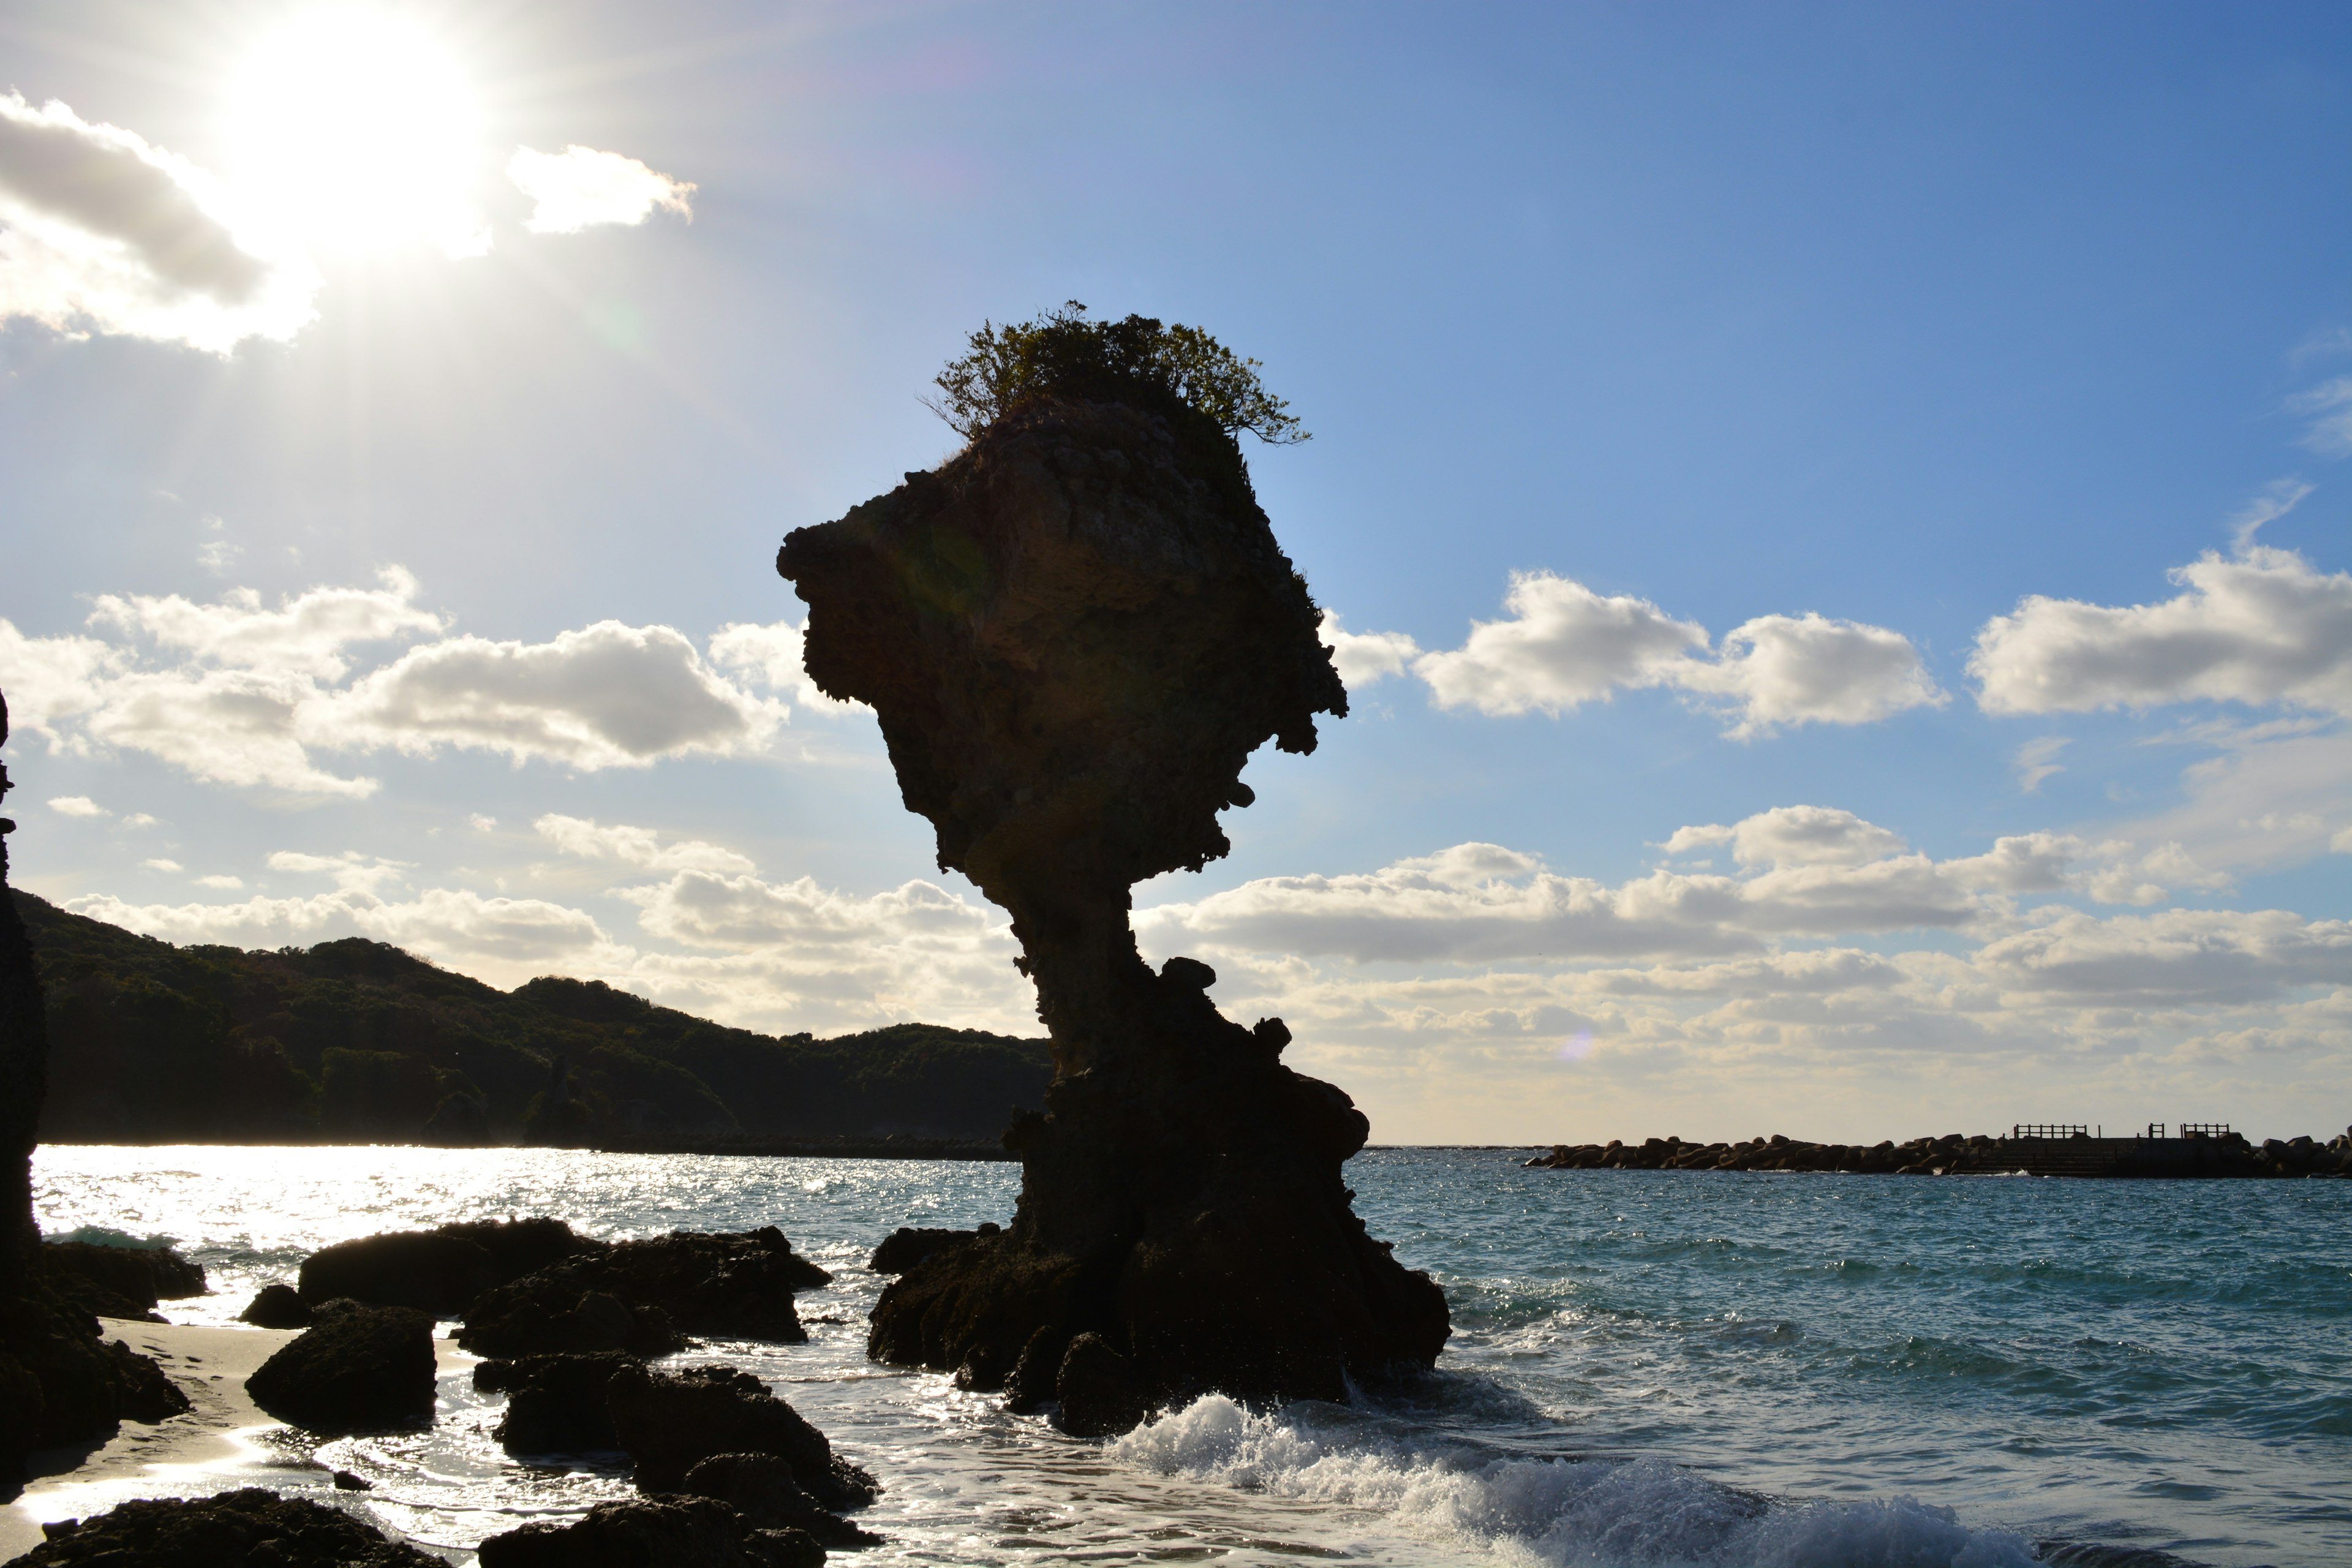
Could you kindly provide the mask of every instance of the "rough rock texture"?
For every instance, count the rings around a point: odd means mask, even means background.
[[[509,1402],[494,1433],[509,1450],[524,1453],[585,1453],[616,1451],[621,1447],[607,1404],[607,1390],[614,1376],[643,1364],[635,1357],[616,1351],[598,1353],[553,1354],[485,1360],[474,1369],[473,1383],[479,1393],[506,1393]]]
[[[1018,1117],[1004,1140],[1026,1169],[1016,1219],[1001,1234],[936,1252],[889,1287],[874,1312],[869,1351],[884,1361],[962,1370],[971,1387],[1001,1384],[1042,1328],[1062,1341],[1096,1331],[1129,1360],[1151,1401],[1216,1388],[1244,1398],[1343,1397],[1348,1378],[1431,1364],[1450,1331],[1442,1292],[1365,1234],[1339,1173],[1369,1131],[1345,1093],[1281,1066],[1289,1031],[1276,1019],[1245,1028],[1221,1016],[1205,994],[1213,973],[1181,957],[1155,974],[1139,960],[1129,921],[1132,883],[1177,868],[1197,869],[1230,848],[1216,814],[1254,798],[1237,774],[1259,744],[1311,752],[1317,712],[1345,713],[1345,693],[1318,636],[1319,615],[1255,502],[1237,447],[1209,421],[1113,405],[1036,401],[1002,418],[940,469],[785,540],[777,563],[810,606],[803,644],[807,672],[825,692],[875,708],[908,805],[934,824],[940,867],[962,871],[1011,914],[1057,1058],[1045,1114]]]
[[[499,1357],[625,1348],[640,1354],[662,1354],[678,1347],[673,1332],[802,1343],[806,1338],[793,1302],[793,1292],[831,1283],[828,1272],[793,1253],[788,1240],[772,1226],[740,1234],[674,1233],[667,1237],[614,1244],[569,1258],[484,1294],[467,1310],[458,1342],[478,1354]],[[589,1298],[601,1296],[632,1315],[625,1329],[612,1310]]]
[[[94,1315],[164,1322],[154,1310],[159,1301],[209,1294],[204,1269],[171,1247],[126,1247],[54,1240],[44,1243],[40,1259],[51,1286],[61,1300]]]
[[[281,1329],[308,1328],[313,1321],[313,1311],[293,1287],[281,1283],[275,1283],[263,1287],[238,1316],[238,1321],[262,1328]]]
[[[15,1562],[23,1568],[445,1568],[444,1560],[403,1542],[392,1541],[353,1516],[334,1508],[256,1488],[193,1500],[136,1500],[79,1522],[46,1526],[48,1540]]]
[[[620,1447],[631,1455],[635,1480],[646,1491],[677,1491],[697,1464],[719,1455],[769,1454],[791,1465],[798,1483],[825,1509],[840,1511],[869,1504],[879,1490],[869,1473],[833,1454],[828,1439],[755,1376],[724,1365],[698,1365],[668,1375],[636,1367],[622,1370],[607,1385],[607,1403]]]
[[[701,1460],[689,1470],[678,1489],[685,1494],[714,1499],[727,1503],[755,1528],[803,1531],[826,1547],[854,1549],[880,1543],[881,1539],[822,1506],[800,1483],[789,1462],[772,1454],[723,1454]]]
[[[0,1500],[16,1494],[26,1454],[47,1447],[102,1440],[114,1433],[121,1418],[153,1422],[188,1409],[188,1400],[152,1359],[137,1355],[121,1342],[104,1342],[94,1316],[60,1300],[49,1284],[31,1202],[30,1163],[46,1083],[47,1048],[41,987],[20,916],[6,890],[6,836],[16,824],[0,816]],[[9,732],[5,697],[0,697],[0,743]],[[5,765],[0,765],[0,798],[11,788]]]
[[[1101,1436],[1125,1432],[1139,1424],[1147,1413],[1148,1392],[1131,1361],[1098,1334],[1086,1333],[1071,1342],[1057,1371],[1054,1389],[1058,1405],[1058,1424],[1066,1430],[1081,1436]]]
[[[481,1568],[822,1568],[825,1549],[803,1531],[753,1530],[727,1505],[698,1496],[625,1500],[596,1505],[582,1519],[567,1526],[536,1523],[483,1540],[478,1552]]]
[[[445,1318],[459,1317],[483,1293],[575,1255],[602,1249],[609,1244],[575,1235],[564,1222],[551,1218],[447,1224],[428,1231],[386,1233],[331,1246],[305,1259],[299,1273],[299,1293],[307,1302],[348,1299],[373,1305],[408,1307]]]
[[[982,1231],[926,1227],[899,1227],[878,1245],[868,1259],[868,1269],[880,1274],[903,1274],[941,1249],[973,1239]],[[981,1229],[994,1235],[1001,1227],[991,1223]]]
[[[1775,1135],[1739,1142],[1691,1143],[1675,1137],[1648,1139],[1640,1143],[1559,1145],[1523,1163],[1529,1167],[1560,1170],[1593,1169],[1798,1172],[1859,1174],[1948,1175],[2028,1171],[2034,1175],[2128,1178],[2352,1177],[2352,1128],[2326,1144],[2308,1136],[2267,1141],[2258,1148],[2236,1132],[2174,1137],[2033,1137],[2015,1139],[1955,1133],[1869,1145],[1812,1142]]]
[[[248,1379],[247,1393],[265,1412],[317,1434],[409,1429],[431,1424],[436,1405],[432,1320],[417,1310],[341,1301],[320,1304],[312,1326],[270,1356]]]

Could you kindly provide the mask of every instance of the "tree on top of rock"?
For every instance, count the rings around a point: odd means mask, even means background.
[[[1270,445],[1296,444],[1310,438],[1284,400],[1267,392],[1259,378],[1260,362],[1236,356],[1203,330],[1132,314],[1118,321],[1088,320],[1083,303],[1074,300],[1029,322],[999,326],[988,321],[969,336],[969,353],[951,361],[936,379],[941,398],[924,401],[961,436],[969,440],[1024,403],[1046,396],[1126,403],[1149,407],[1180,407],[1206,417],[1232,438],[1247,430]]]

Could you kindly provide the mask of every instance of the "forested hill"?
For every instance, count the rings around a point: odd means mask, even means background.
[[[383,944],[355,938],[274,952],[173,945],[62,910],[22,890],[14,892],[46,982],[50,1082],[38,1131],[45,1142],[603,1142],[639,1136],[995,1140],[1017,1107],[1038,1108],[1052,1070],[1047,1042],[913,1024],[831,1039],[761,1036],[661,1007],[599,983],[541,977],[506,994]]]

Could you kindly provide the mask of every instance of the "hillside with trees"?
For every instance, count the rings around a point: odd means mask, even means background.
[[[834,1039],[762,1036],[663,1007],[602,984],[547,976],[505,993],[383,944],[355,938],[271,952],[170,944],[66,911],[19,889],[14,892],[46,984],[50,1080],[38,1135],[47,1142],[397,1142],[688,1146],[767,1140],[937,1140],[992,1143],[1018,1107],[1040,1107],[1052,1068],[1047,1042],[910,1023]]]

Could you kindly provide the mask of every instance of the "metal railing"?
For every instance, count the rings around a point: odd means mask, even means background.
[[[2055,1139],[2089,1138],[2091,1134],[2088,1124],[2014,1124],[2011,1137],[2013,1141]]]
[[[2183,1123],[2180,1127],[2180,1136],[2184,1138],[2225,1138],[2231,1135],[2232,1130],[2229,1123]]]

